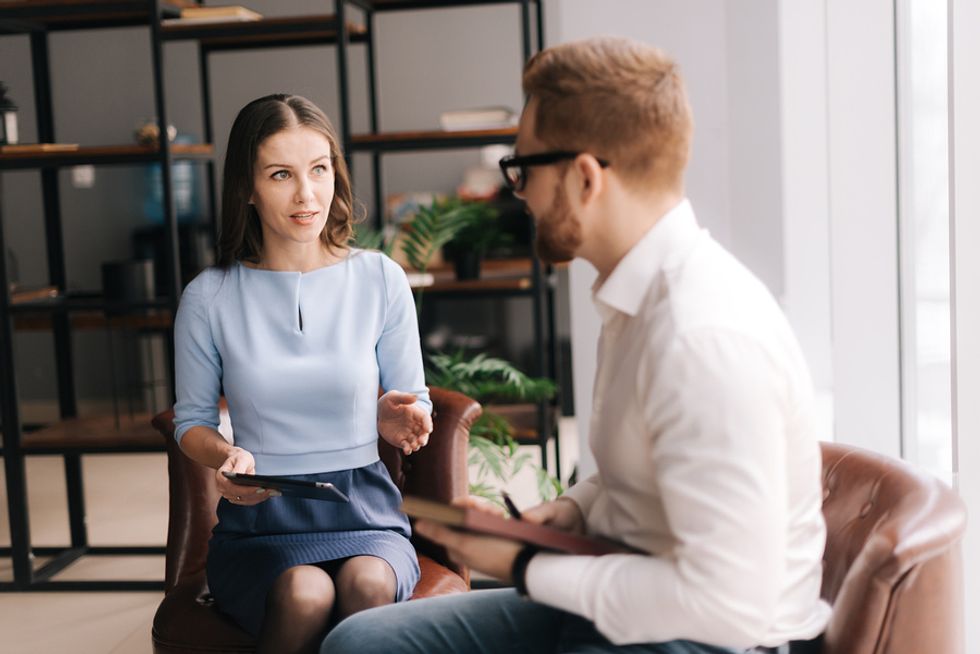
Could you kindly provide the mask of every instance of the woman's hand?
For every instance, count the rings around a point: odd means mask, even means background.
[[[255,462],[251,453],[239,447],[234,447],[229,455],[216,472],[216,485],[219,492],[224,498],[234,504],[249,506],[255,505],[271,497],[280,495],[279,491],[249,486],[238,485],[223,475],[224,471],[249,474],[255,474]]]
[[[432,419],[426,410],[419,404],[414,394],[392,390],[385,393],[378,401],[378,432],[385,441],[402,450],[405,455],[409,455],[425,446],[432,430]]]

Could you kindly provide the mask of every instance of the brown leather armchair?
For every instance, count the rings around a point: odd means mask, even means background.
[[[825,550],[822,595],[834,608],[825,636],[822,654],[963,654],[962,569],[959,546],[965,527],[965,510],[962,502],[952,489],[901,461],[842,444],[822,443],[824,491],[823,511],[829,531]]]
[[[169,520],[166,554],[165,595],[154,617],[152,629],[153,646],[155,654],[177,654],[229,652],[254,652],[254,642],[250,636],[216,611],[210,601],[205,576],[207,541],[216,520],[216,507],[219,497],[214,484],[214,471],[194,462],[182,453],[174,440],[173,411],[168,411],[155,417],[152,424],[166,437],[170,486]],[[467,493],[467,447],[470,427],[483,410],[478,403],[462,394],[433,387],[429,391],[433,404],[433,429],[428,446],[408,457],[379,439],[380,455],[401,492],[449,502]],[[442,549],[420,539],[415,540],[422,575],[412,598],[428,597],[466,591],[469,587],[469,571],[450,562]]]

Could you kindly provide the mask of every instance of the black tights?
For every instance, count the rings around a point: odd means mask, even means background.
[[[301,565],[287,569],[274,582],[267,597],[265,620],[259,634],[257,649],[258,654],[297,654],[316,653],[323,638],[331,625],[361,610],[390,603],[395,599],[396,579],[393,571],[384,560],[370,556],[359,556],[348,559],[316,565]]]

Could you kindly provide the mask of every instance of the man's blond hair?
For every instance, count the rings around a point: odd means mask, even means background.
[[[601,37],[556,46],[539,52],[527,62],[523,75],[523,89],[529,100],[537,101],[534,119],[536,137],[555,149],[587,152],[607,160],[626,184],[637,189],[680,189],[689,154],[693,121],[683,81],[674,62],[659,49],[624,38]]]

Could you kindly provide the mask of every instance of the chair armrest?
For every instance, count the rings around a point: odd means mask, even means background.
[[[379,451],[393,479],[403,494],[414,495],[447,503],[468,494],[468,472],[467,459],[470,427],[483,411],[478,402],[460,393],[432,386],[429,390],[433,406],[433,430],[428,445],[412,455],[406,457],[397,449],[379,440]],[[450,561],[444,549],[422,538],[413,536],[413,542],[420,554],[425,554],[454,571],[468,581],[468,570]]]
[[[166,555],[165,592],[169,592],[183,579],[203,573],[206,565],[208,539],[212,529],[217,522],[216,509],[219,497],[215,484],[213,470],[194,461],[184,454],[174,438],[173,410],[169,410],[154,417],[152,424],[165,437],[167,450],[169,479],[169,516]]]

